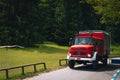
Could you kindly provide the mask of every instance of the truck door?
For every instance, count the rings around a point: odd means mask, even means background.
[[[101,40],[96,40],[96,46],[99,56],[103,56],[104,54],[104,48],[103,41]]]

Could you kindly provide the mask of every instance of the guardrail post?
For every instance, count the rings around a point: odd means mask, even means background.
[[[20,67],[22,68],[22,75],[24,75],[24,66]]]
[[[59,61],[59,66],[61,66],[61,58]]]
[[[66,64],[68,64],[67,58],[66,60]]]
[[[8,79],[9,78],[8,73],[8,69],[4,70],[6,71],[6,79]]]
[[[38,71],[36,69],[36,64],[34,64],[34,72]]]
[[[44,69],[47,69],[46,66],[45,62],[44,64],[43,62],[44,66]]]

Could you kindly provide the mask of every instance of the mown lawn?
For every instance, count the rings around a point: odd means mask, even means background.
[[[120,46],[116,45],[118,46],[112,45],[111,48],[110,57],[120,57]]]
[[[22,48],[24,49],[16,48],[10,48],[6,50],[7,49],[0,49],[0,69],[16,66],[18,66],[28,64],[40,62],[45,62],[47,67],[47,71],[48,71],[60,68],[59,63],[58,64],[59,59],[64,58],[66,58],[67,52],[69,48],[70,47],[65,46],[61,46],[57,45],[54,43],[46,43],[42,44],[35,45],[37,46],[36,47],[28,48]],[[33,71],[33,67],[27,67],[29,68],[25,68],[25,73],[27,74],[23,76],[19,74],[21,74],[21,69],[11,70],[10,71],[9,75],[12,80],[21,76],[21,77],[25,77],[30,75],[31,76]],[[0,72],[0,80],[4,79],[5,78],[5,74],[4,72]],[[41,70],[43,73],[43,69],[42,65],[40,66],[38,66],[37,69],[40,73]]]

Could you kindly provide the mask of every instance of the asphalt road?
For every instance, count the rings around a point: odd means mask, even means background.
[[[120,69],[120,66],[113,65],[109,65],[105,67],[104,67],[100,65],[99,66],[98,70],[94,70],[92,69],[92,65],[90,64],[86,66],[80,65],[76,66],[75,69],[70,69],[69,67],[62,69],[46,73],[41,74],[33,77],[31,78],[27,78],[23,80],[110,80],[114,77],[113,76],[118,69]]]

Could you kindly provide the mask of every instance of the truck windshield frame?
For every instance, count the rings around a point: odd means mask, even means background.
[[[86,45],[90,44],[88,45],[94,45],[95,42],[93,38],[89,37],[76,37],[74,41],[74,44],[86,44],[84,45],[88,44]]]

